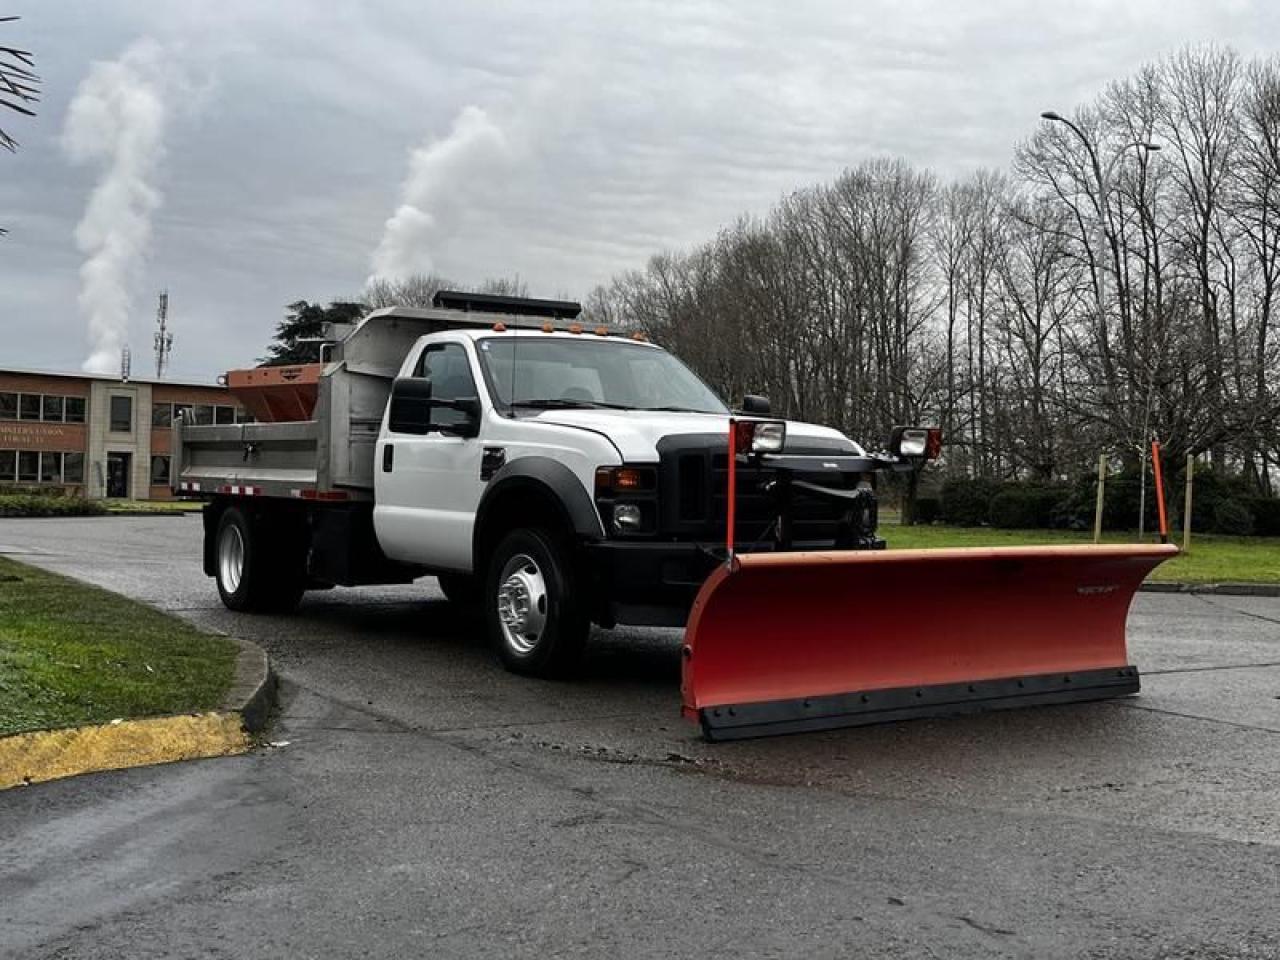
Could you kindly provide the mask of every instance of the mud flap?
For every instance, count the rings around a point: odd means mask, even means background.
[[[699,722],[708,740],[728,740],[1020,706],[1107,698],[1138,692],[1138,671],[1128,662],[1124,626],[1134,592],[1153,568],[1179,551],[1164,544],[745,554],[713,572],[697,596],[686,628],[682,685],[684,715]]]

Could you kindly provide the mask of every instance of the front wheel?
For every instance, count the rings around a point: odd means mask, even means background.
[[[501,541],[490,560],[484,598],[489,635],[505,667],[514,673],[545,678],[562,678],[575,672],[580,663],[590,625],[579,600],[569,550],[542,529],[515,530]]]

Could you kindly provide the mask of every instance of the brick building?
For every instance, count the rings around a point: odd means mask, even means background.
[[[170,428],[177,411],[188,411],[197,424],[244,422],[248,417],[222,385],[131,377],[127,382],[110,375],[51,373],[0,368],[0,486],[63,487],[68,493],[94,498],[113,497],[152,499],[169,498]]]

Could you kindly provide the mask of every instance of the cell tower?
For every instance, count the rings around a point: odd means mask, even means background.
[[[174,336],[167,329],[168,297],[167,290],[160,292],[157,314],[157,330],[154,336],[154,343],[156,378],[162,378],[169,361]]]

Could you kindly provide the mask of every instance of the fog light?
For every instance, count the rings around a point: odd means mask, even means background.
[[[641,528],[643,521],[640,507],[636,504],[621,503],[614,505],[612,523],[616,532],[635,532]]]

